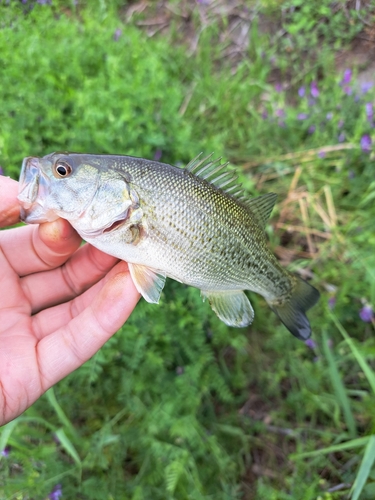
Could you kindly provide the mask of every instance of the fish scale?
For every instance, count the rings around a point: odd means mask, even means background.
[[[196,202],[193,208],[187,209],[186,200],[182,203],[174,203],[174,197],[182,197],[184,192],[179,189],[177,182],[169,184],[170,190],[164,200],[158,189],[164,185],[153,176],[150,178],[155,181],[152,199],[144,198],[144,205],[152,207],[152,213],[155,219],[155,229],[166,221],[166,226],[162,227],[159,233],[164,234],[168,233],[169,245],[173,245],[173,250],[180,250],[179,254],[183,268],[180,272],[189,273],[189,263],[186,258],[186,249],[190,249],[193,254],[196,247],[195,242],[192,237],[197,233],[200,237],[198,249],[201,256],[201,261],[207,264],[202,268],[206,270],[205,279],[211,281],[205,285],[205,289],[220,289],[224,286],[240,289],[255,287],[258,293],[263,292],[271,285],[275,286],[275,279],[278,278],[278,285],[279,289],[275,291],[275,295],[286,294],[288,290],[288,281],[284,275],[279,273],[281,268],[276,260],[270,255],[275,269],[269,282],[264,283],[259,272],[259,266],[252,257],[251,252],[258,254],[266,243],[264,232],[258,230],[256,235],[262,245],[258,244],[253,233],[245,229],[255,223],[246,209],[239,205],[228,195],[224,193],[212,191],[211,186],[201,182],[201,178],[193,177],[189,178],[186,189]],[[180,228],[183,223],[190,231],[183,245]],[[172,262],[166,262],[162,265],[170,267],[176,266],[176,255],[174,251]],[[172,209],[166,214],[163,208],[167,203],[172,205]],[[212,230],[212,234],[201,230],[201,225]],[[197,280],[193,285],[198,287],[203,284]],[[227,254],[233,251],[235,247],[235,258]],[[136,174],[132,174],[134,183],[138,181]],[[224,235],[220,228],[228,228]],[[251,263],[250,270],[255,271],[250,276],[249,269],[249,263]],[[212,219],[220,224],[212,225]],[[228,267],[227,262],[232,263],[233,267]],[[168,245],[164,252],[169,253]],[[138,191],[142,199],[142,190]],[[199,218],[199,226],[195,223]],[[150,234],[151,240],[154,235]]]
[[[268,248],[265,233],[265,226],[277,196],[271,193],[255,198],[248,198],[237,183],[235,173],[229,170],[217,160],[197,157],[184,169],[154,161],[126,156],[53,153],[42,158],[30,157],[24,160],[21,174],[19,199],[22,207],[22,219],[28,223],[39,223],[59,217],[66,218],[85,240],[103,251],[127,261],[134,284],[148,302],[158,302],[167,276],[198,288],[222,321],[231,326],[241,327],[249,325],[253,321],[254,313],[249,300],[244,291],[248,290],[261,294],[288,329],[298,338],[307,339],[312,331],[305,312],[317,302],[319,294],[315,288],[283,268]]]

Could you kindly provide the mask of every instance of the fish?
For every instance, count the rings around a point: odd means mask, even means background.
[[[158,303],[167,277],[199,289],[203,300],[207,299],[212,309],[223,322],[232,327],[246,327],[254,321],[254,311],[245,290],[262,295],[271,309],[294,336],[304,341],[311,336],[311,327],[305,312],[319,300],[319,291],[296,275],[283,268],[268,247],[265,228],[276,201],[276,193],[267,193],[251,199],[239,183],[237,173],[219,160],[199,155],[183,168],[142,158],[118,155],[99,155],[61,152],[39,157],[27,157],[23,161],[20,177],[18,199],[21,205],[21,220],[27,223],[41,223],[55,220],[60,217],[68,220],[84,240],[100,250],[127,262],[134,285],[145,300],[151,303]]]

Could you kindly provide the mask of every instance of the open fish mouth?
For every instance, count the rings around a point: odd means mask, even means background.
[[[20,186],[18,198],[22,203],[24,209],[29,209],[38,196],[38,189],[40,174],[39,163],[37,158],[32,157],[28,157],[23,160],[21,172],[20,177]]]
[[[21,205],[20,217],[21,221],[28,223],[41,223],[57,219],[57,217],[47,213],[43,206],[43,200],[49,192],[50,186],[50,181],[47,175],[43,173],[42,169],[40,167],[40,160],[36,157],[28,157],[23,160],[20,177],[20,181],[18,199]]]

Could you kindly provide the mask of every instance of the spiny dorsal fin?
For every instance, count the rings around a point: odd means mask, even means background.
[[[221,164],[221,158],[211,160],[213,153],[201,159],[202,153],[201,153],[186,166],[187,171],[196,176],[205,180],[226,193],[251,210],[256,217],[261,227],[265,227],[276,201],[277,195],[273,193],[269,193],[255,198],[249,199],[247,194],[242,187],[237,181],[238,177],[235,172],[227,169],[228,162]]]
[[[256,216],[259,222],[263,228],[265,227],[276,201],[277,195],[274,193],[269,193],[250,199],[240,200],[244,205],[250,209],[252,213]]]
[[[227,169],[228,162],[221,164],[221,157],[211,161],[213,154],[211,154],[201,159],[202,152],[186,166],[186,170],[198,177],[205,180],[216,187],[229,194],[236,197],[245,193],[242,190],[241,185],[237,183],[238,176],[235,172]]]

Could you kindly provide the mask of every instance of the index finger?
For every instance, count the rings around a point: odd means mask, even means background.
[[[17,199],[18,191],[18,182],[8,177],[0,176],[0,227],[4,227],[13,225],[19,222],[20,218],[20,206]]]

